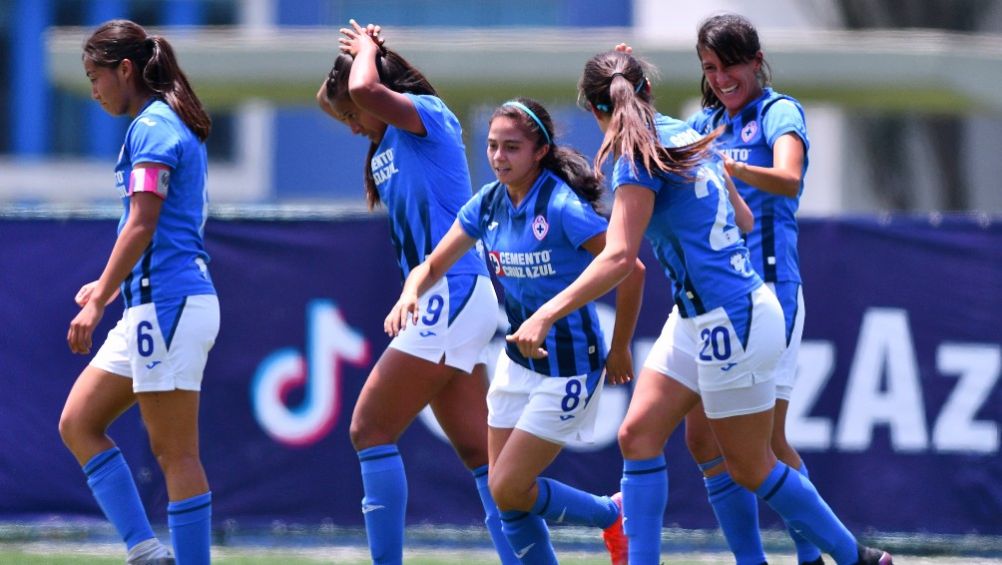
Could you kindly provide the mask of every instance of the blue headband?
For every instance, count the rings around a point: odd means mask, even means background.
[[[643,76],[639,82],[635,85],[634,92],[638,94],[642,90],[646,83],[646,76]],[[594,104],[595,108],[605,113],[611,113],[611,105],[603,104]],[[617,76],[621,76],[625,79],[626,78],[624,74],[620,72],[616,72],[611,75],[610,80],[610,86],[612,80]]]
[[[514,100],[510,100],[501,105],[504,106],[512,106],[521,110],[525,113],[538,125],[544,136],[548,145],[553,145],[550,136],[542,122],[530,108],[519,102]]]

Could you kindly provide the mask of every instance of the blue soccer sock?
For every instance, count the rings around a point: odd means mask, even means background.
[[[569,486],[553,479],[537,478],[538,495],[531,512],[555,523],[568,523],[600,527],[604,529],[612,525],[619,517],[619,507],[607,496],[597,496]]]
[[[624,460],[624,468],[621,483],[624,517],[623,527],[629,541],[629,562],[643,564],[660,562],[661,536],[663,518],[668,498],[668,476],[664,454],[653,458],[641,460]]]
[[[796,531],[796,529],[787,524],[787,528],[791,538],[795,545],[797,551],[798,563],[810,563],[816,561],[821,555],[821,550],[802,535]],[[809,479],[809,474],[805,462],[801,461],[800,474]]]
[[[517,565],[519,562],[502,530],[502,525],[499,511],[491,495],[488,484],[488,465],[484,465],[472,470],[480,498],[486,513],[485,523],[497,553],[502,565]]]
[[[727,471],[712,477],[703,477],[708,494],[709,501],[729,547],[735,557],[737,565],[760,565],[766,561],[759,530],[758,503],[755,494],[735,483]]]
[[[398,565],[402,563],[405,514],[408,494],[406,478],[403,463],[396,445],[388,444],[364,449],[358,452],[360,463],[364,494],[362,502],[362,509],[371,557],[376,565],[393,564]]]
[[[131,472],[118,447],[113,447],[92,457],[82,468],[87,478],[87,483],[104,514],[116,529],[129,549],[141,542],[155,537],[148,519]]]
[[[210,553],[211,545],[211,491],[187,499],[169,503],[167,508],[168,520],[176,562],[181,565],[208,565],[211,561]]]
[[[543,518],[535,514],[519,511],[503,511],[500,513],[502,524],[502,529],[517,559],[524,565],[557,565],[558,562],[553,548],[551,544],[547,526]]]
[[[755,493],[767,503],[790,525],[825,552],[830,554],[839,565],[853,565],[857,559],[857,545],[854,537],[839,520],[808,479],[780,461],[776,465]]]

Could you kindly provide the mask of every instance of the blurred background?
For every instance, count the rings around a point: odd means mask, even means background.
[[[586,59],[623,41],[661,71],[653,85],[658,110],[684,119],[698,109],[700,70],[694,47],[698,23],[720,10],[742,13],[757,25],[776,89],[799,99],[805,107],[812,152],[801,209],[801,259],[808,312],[788,435],[810,465],[812,479],[850,528],[889,547],[969,555],[1002,554],[1002,464],[999,425],[1002,420],[1002,147],[1002,0],[129,0],[0,0],[0,384],[0,541],[6,524],[41,524],[42,532],[79,519],[105,524],[78,468],[59,440],[56,425],[65,395],[86,360],[69,354],[64,337],[78,286],[99,276],[114,240],[120,205],[111,174],[129,119],[108,117],[91,99],[81,63],[82,42],[100,22],[125,17],[167,37],[212,118],[209,182],[213,219],[206,227],[212,270],[223,308],[223,328],[209,361],[202,399],[203,459],[213,487],[217,542],[257,528],[324,535],[362,528],[357,460],[346,436],[353,401],[387,340],[380,324],[401,289],[382,211],[365,211],[361,176],[368,143],[320,112],[314,97],[336,54],[338,31],[350,19],[383,25],[386,42],[422,70],[462,122],[474,188],[494,180],[484,154],[487,117],[496,105],[516,95],[531,96],[547,104],[557,123],[557,140],[592,156],[601,141],[592,117],[575,106],[577,80]],[[473,526],[475,543],[487,544],[471,475],[459,464],[429,413],[400,440],[410,479],[409,524]],[[612,386],[603,394],[596,445],[573,445],[547,473],[598,493],[616,491],[622,462],[614,438],[631,390]],[[701,479],[677,432],[667,447],[672,482],[667,527],[716,532]],[[152,520],[162,526],[167,498],[162,479],[134,409],[110,430],[130,462]],[[666,279],[651,267],[633,357],[642,361],[670,310]],[[787,553],[790,542],[778,532],[769,546]],[[763,527],[782,528],[775,514],[763,510]],[[608,335],[613,311],[607,300],[600,310]],[[506,326],[501,319],[493,348],[500,348]],[[121,312],[107,312],[99,336]]]
[[[587,114],[574,108],[575,84],[586,58],[623,40],[662,71],[654,86],[660,111],[684,118],[697,108],[700,70],[694,47],[697,24],[709,14],[729,9],[749,16],[759,29],[776,88],[803,101],[813,147],[802,211],[808,214],[891,211],[1002,211],[1002,192],[994,185],[1002,173],[1002,95],[1002,2],[992,0],[711,0],[703,2],[667,2],[654,0],[120,0],[3,0],[0,4],[0,101],[0,203],[89,202],[114,198],[104,182],[108,161],[116,155],[127,122],[106,116],[91,100],[80,62],[81,43],[94,26],[113,17],[127,17],[168,36],[215,122],[209,148],[213,164],[210,186],[215,203],[359,202],[362,154],[367,143],[318,113],[313,97],[334,57],[338,29],[350,19],[384,25],[387,42],[421,68],[464,122],[475,187],[492,180],[482,152],[486,112],[512,95],[530,95],[550,104],[563,128],[561,139],[590,155],[599,140]]]

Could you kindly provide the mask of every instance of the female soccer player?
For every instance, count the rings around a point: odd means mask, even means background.
[[[104,313],[105,307],[120,291],[125,301],[125,313],[70,390],[59,424],[61,438],[80,463],[99,506],[126,542],[129,564],[175,563],[168,550],[154,536],[127,463],[106,432],[109,425],[138,400],[153,452],[165,476],[169,498],[167,513],[177,564],[207,564],[210,560],[211,493],[199,458],[197,417],[204,366],[219,329],[219,306],[208,271],[203,236],[207,205],[205,140],[210,131],[210,120],[179,66],[170,43],[161,36],[151,35],[132,21],[116,20],[102,24],[84,44],[83,65],[92,87],[92,96],[112,116],[128,115],[132,118],[115,168],[116,185],[125,205],[114,247],[99,280],[82,286],[75,299],[82,309],[70,324],[67,339],[72,352],[85,355],[91,351],[93,332]]]
[[[612,153],[616,158],[613,175],[615,195],[606,246],[574,283],[536,311],[512,337],[523,355],[534,356],[551,321],[603,294],[631,271],[645,230],[658,257],[672,278],[675,306],[640,375],[618,439],[625,460],[622,487],[625,529],[629,542],[629,562],[633,565],[659,563],[661,528],[667,497],[667,475],[663,450],[669,435],[700,400],[735,483],[754,491],[790,523],[842,565],[892,563],[888,554],[860,546],[836,517],[807,478],[776,459],[770,447],[775,385],[771,375],[785,346],[783,314],[780,305],[749,264],[749,256],[733,220],[733,209],[728,203],[722,162],[711,153],[714,135],[702,137],[685,123],[655,112],[644,66],[630,54],[615,50],[597,55],[587,62],[579,86],[579,99],[590,109],[605,136],[594,162],[597,171]]]
[[[727,170],[757,218],[756,228],[745,236],[753,268],[776,295],[784,312],[786,346],[774,371],[776,390],[771,446],[778,459],[807,477],[807,467],[785,437],[786,417],[796,372],[805,314],[797,248],[798,229],[795,216],[803,189],[809,145],[803,109],[795,99],[770,89],[770,70],[762,52],[756,28],[745,18],[734,13],[710,17],[700,25],[696,49],[702,66],[702,111],[689,118],[688,123],[699,133],[708,134],[720,126],[724,128],[717,140]],[[702,408],[697,407],[686,416],[686,443],[703,472],[710,502],[738,565],[760,565],[765,559],[758,527],[757,499],[750,491],[737,487],[728,473]],[[787,523],[801,565],[823,565],[821,551]]]
[[[463,463],[472,470],[487,516],[487,525],[503,563],[517,563],[502,533],[498,511],[488,490],[486,411],[487,378],[485,365],[477,359],[496,331],[497,300],[482,257],[473,251],[463,255],[440,281],[421,295],[421,321],[394,338],[369,375],[355,405],[350,428],[351,440],[359,455],[364,493],[362,508],[372,560],[377,564],[402,562],[407,486],[403,463],[396,444],[401,434],[425,406],[430,406]],[[470,198],[470,180],[459,121],[436,94],[428,80],[402,57],[381,45],[378,26],[362,27],[352,20],[350,29],[341,29],[341,52],[316,97],[323,110],[372,143],[364,166],[366,195],[371,208],[382,202],[388,209],[392,240],[404,277],[424,260],[455,220],[460,207]]]
[[[591,440],[604,375],[614,385],[632,380],[633,368],[630,344],[640,305],[645,266],[636,259],[617,293],[616,322],[608,355],[594,304],[589,302],[563,316],[547,329],[539,355],[526,356],[511,344],[499,357],[488,396],[491,493],[500,509],[504,533],[522,564],[557,563],[545,520],[601,527],[614,564],[627,564],[618,497],[596,496],[540,475],[570,439]],[[602,192],[600,181],[579,152],[555,144],[551,116],[538,102],[522,97],[497,107],[490,120],[486,154],[498,180],[483,187],[460,211],[456,222],[423,264],[411,271],[399,300],[385,321],[390,336],[417,322],[423,311],[419,298],[480,240],[505,293],[505,308],[511,327],[516,330],[529,314],[572,282],[604,247],[607,222],[595,210]]]

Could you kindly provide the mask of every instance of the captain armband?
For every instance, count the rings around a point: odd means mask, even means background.
[[[135,168],[131,171],[129,185],[129,195],[139,192],[146,192],[155,194],[162,199],[166,198],[168,194],[170,177],[170,169],[161,167],[145,167],[141,168]]]

